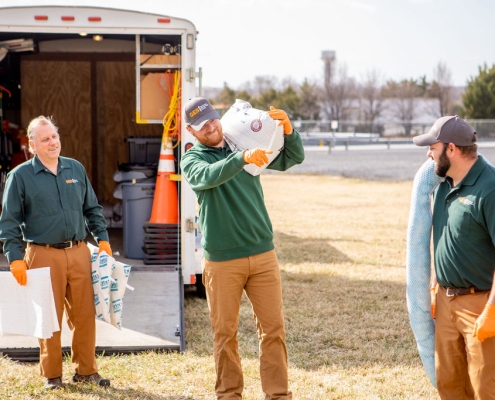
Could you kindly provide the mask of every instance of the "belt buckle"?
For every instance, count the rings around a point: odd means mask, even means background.
[[[455,289],[448,287],[446,289],[446,296],[449,297],[454,297],[455,295]]]
[[[71,241],[67,241],[63,243],[68,243],[69,245],[70,246],[64,248],[68,249],[66,248],[71,249],[73,246],[73,242]]]

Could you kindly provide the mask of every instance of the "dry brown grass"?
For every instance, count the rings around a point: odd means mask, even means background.
[[[262,177],[265,193],[275,232],[275,240],[281,266],[290,368],[290,385],[296,399],[438,399],[435,389],[431,386],[421,365],[409,324],[405,299],[405,239],[410,195],[412,183],[368,182],[335,177],[271,174]],[[62,389],[48,394],[44,393],[36,364],[23,364],[0,358],[0,399],[213,399],[214,369],[207,305],[205,301],[188,295],[186,303],[187,350],[185,354],[152,352],[139,355],[100,357],[98,363],[102,374],[112,379],[112,387],[108,389],[68,384]],[[259,378],[257,338],[249,302],[243,299],[239,331],[240,350],[245,374],[245,399],[263,399]],[[64,374],[70,376],[69,365],[66,361]]]

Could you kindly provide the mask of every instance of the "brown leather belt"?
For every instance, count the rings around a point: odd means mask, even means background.
[[[466,288],[456,288],[446,287],[446,296],[451,297],[465,295],[490,291],[488,290],[482,290],[474,287]]]
[[[71,248],[78,245],[80,241],[79,240],[76,240],[72,241],[68,241],[61,243],[52,244],[36,243],[32,242],[31,244],[33,245],[46,247],[46,246],[57,249],[64,249]]]

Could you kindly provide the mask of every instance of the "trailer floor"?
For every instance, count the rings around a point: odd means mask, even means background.
[[[123,306],[122,330],[120,330],[107,323],[97,320],[97,352],[106,354],[127,353],[148,350],[185,350],[183,326],[183,286],[179,271],[177,266],[154,266],[144,265],[142,260],[127,259],[121,255],[115,255],[116,260],[133,266],[127,283],[136,290],[126,289]],[[39,349],[38,341],[35,337],[19,336],[0,336],[0,352],[13,359],[26,360],[37,360]],[[122,229],[109,229],[111,247],[113,252],[123,254],[122,239]],[[62,344],[65,352],[69,350],[71,341],[69,329],[64,318],[62,329]],[[0,254],[0,273],[10,273],[6,258]]]

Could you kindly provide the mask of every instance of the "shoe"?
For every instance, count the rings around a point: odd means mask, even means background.
[[[106,387],[110,386],[110,381],[111,380],[102,378],[98,373],[95,373],[91,375],[82,375],[75,373],[72,378],[73,382],[78,383],[78,382],[95,384],[101,386]]]
[[[52,390],[60,388],[62,385],[62,381],[61,377],[58,377],[54,378],[47,378],[45,383],[44,388],[48,390]]]

